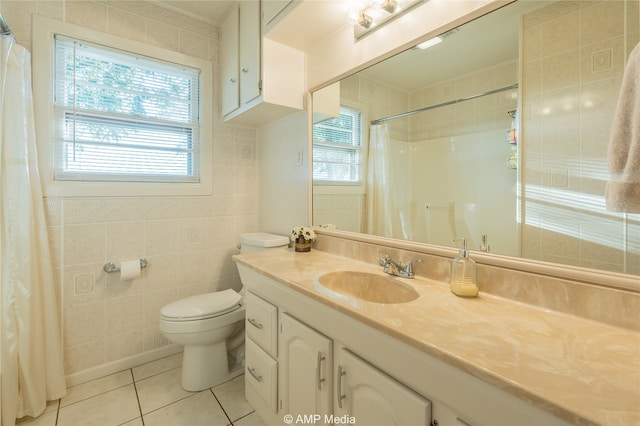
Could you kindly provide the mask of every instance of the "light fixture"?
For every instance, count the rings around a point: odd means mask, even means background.
[[[459,29],[455,28],[451,30],[444,33],[439,36],[430,39],[415,46],[418,48],[423,50],[436,45],[440,43],[446,38],[450,36],[454,33],[458,31],[458,30]]]
[[[439,36],[438,36],[417,45],[416,47],[423,50],[436,45],[442,42],[443,38]]]
[[[398,5],[396,0],[384,0],[384,1],[380,7],[383,10],[390,14],[394,13],[397,9]]]
[[[364,6],[352,11],[352,16],[355,16],[354,35],[355,39],[358,40],[364,36],[408,11],[425,0],[367,0]]]
[[[358,19],[357,24],[366,29],[370,28],[373,21],[371,17],[364,12],[361,12]]]

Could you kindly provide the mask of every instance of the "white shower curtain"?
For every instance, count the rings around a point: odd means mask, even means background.
[[[0,69],[0,232],[1,328],[0,332],[2,404],[2,426],[14,425],[16,417],[37,416],[45,409],[47,400],[58,399],[66,393],[63,365],[60,326],[40,183],[37,166],[29,52],[14,42],[11,36],[0,36],[1,47]]]
[[[392,186],[393,175],[392,170],[392,163],[388,125],[384,124],[371,125],[368,160],[366,197],[367,203],[366,232],[375,235],[389,237],[394,237],[394,219],[398,212],[396,204],[395,193]]]

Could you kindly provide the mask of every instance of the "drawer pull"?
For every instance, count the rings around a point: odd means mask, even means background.
[[[261,383],[262,381],[262,376],[257,375],[256,372],[255,368],[249,367],[248,366],[248,370],[250,374],[257,382]]]
[[[337,381],[337,390],[338,396],[337,394],[338,404],[339,408],[343,409],[343,404],[342,402],[347,396],[342,394],[342,376],[346,375],[346,373],[341,365],[338,366]]]
[[[326,359],[323,355],[319,350],[317,358],[317,387],[319,391],[321,391],[322,385],[322,383],[326,381],[326,379],[322,377],[322,371],[321,373],[322,367],[322,362]]]
[[[247,321],[252,325],[258,329],[262,329],[263,327],[264,326],[260,323],[254,318],[247,318]]]

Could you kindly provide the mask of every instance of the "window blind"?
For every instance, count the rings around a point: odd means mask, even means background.
[[[359,181],[360,177],[361,117],[361,112],[350,108],[340,107],[340,116],[314,125],[313,130],[313,179],[317,181],[336,182],[347,182],[354,183]]]
[[[55,92],[54,106],[56,125],[56,137],[54,141],[54,180],[183,182],[199,182],[199,70],[136,55],[127,52],[63,37],[55,36]]]

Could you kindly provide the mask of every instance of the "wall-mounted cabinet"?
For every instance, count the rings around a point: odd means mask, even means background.
[[[301,0],[261,0],[262,8],[262,22],[263,34],[267,33],[269,28],[277,22],[279,18],[286,14],[287,9],[292,7]]]
[[[225,116],[236,110],[241,106],[260,96],[260,4],[256,2],[240,2],[234,5],[221,27],[222,101],[222,114]]]
[[[303,52],[268,39],[261,36],[261,2],[237,2],[221,24],[221,42],[220,46],[221,68],[221,110],[224,120],[238,124],[257,126],[302,109],[305,89],[305,56]]]

